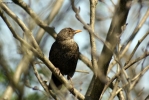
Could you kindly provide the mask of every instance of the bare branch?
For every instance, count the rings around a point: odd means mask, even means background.
[[[96,36],[94,32],[90,26],[86,24],[80,16],[79,13],[80,8],[78,9],[76,8],[74,4],[74,0],[71,0],[72,8],[73,10],[76,14],[76,18],[84,25],[85,29],[87,29],[90,33],[90,34],[94,35],[94,37],[98,38],[104,45],[104,40],[101,38]]]
[[[26,3],[21,0],[13,0],[14,4],[15,3],[24,9],[33,19],[37,24],[47,32],[54,38],[56,38],[57,35],[54,33],[56,33],[54,29],[47,26],[49,25],[46,24],[41,20],[40,19],[32,10]]]
[[[149,15],[149,7],[148,10],[142,19],[138,26],[139,27],[136,27],[134,31],[127,41],[128,45],[129,43],[129,41],[130,43],[140,29],[142,27]],[[142,38],[141,40],[140,38],[140,42],[139,40],[135,48],[131,54],[130,55],[127,61],[126,60],[126,64],[129,63],[129,62],[133,56],[135,52],[140,44],[146,37],[149,33],[146,33]]]
[[[110,94],[110,98],[107,100],[113,100],[115,96],[116,92],[116,91],[118,87],[119,80],[116,80],[112,93]]]
[[[92,71],[93,69],[92,65],[89,59],[83,55],[84,54],[79,53],[79,59],[83,61]]]
[[[89,33],[90,35],[90,39],[91,51],[91,55],[92,61],[91,59],[94,70],[94,73],[97,77],[97,70],[98,66],[97,65],[97,61],[95,56],[96,52],[96,44],[94,36],[94,33]],[[97,2],[97,0],[90,0],[90,26],[93,32],[94,32],[95,20],[95,13]]]
[[[32,45],[36,48],[40,49],[38,45],[31,32],[30,31],[22,21],[9,9],[5,4],[1,3],[0,4],[1,8],[10,16],[11,16],[12,19],[14,19],[24,32],[29,38],[29,41],[34,44]],[[40,50],[39,49],[39,51],[40,51]]]
[[[89,74],[89,71],[80,70],[76,70],[76,72]]]
[[[136,85],[143,75],[149,70],[149,66],[147,66],[138,74],[131,80],[132,82],[131,87],[130,85],[130,90],[131,90],[135,87],[133,86],[137,86]]]
[[[59,0],[59,1],[58,3],[58,0],[54,2],[56,3],[53,4],[55,4],[53,8],[52,9],[51,14],[50,12],[49,17],[48,15],[44,22],[47,23],[48,26],[53,20],[59,11],[62,5],[64,0]],[[44,35],[45,31],[44,29],[40,28],[35,38],[36,38],[38,44],[39,43],[38,40],[39,42],[41,38],[39,37],[42,37]]]
[[[55,100],[59,100],[58,99],[54,93],[50,90],[48,88],[47,84],[44,82],[43,81],[38,73],[38,72],[34,64],[32,64],[32,65],[35,75],[42,86],[47,93],[48,95],[50,93]]]

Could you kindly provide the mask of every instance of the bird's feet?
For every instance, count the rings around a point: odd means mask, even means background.
[[[74,87],[72,87],[70,91],[71,92],[73,93],[74,91]]]
[[[55,72],[59,75],[60,75],[60,71],[59,68],[55,68]]]
[[[70,76],[67,76],[67,79],[71,81],[70,82],[72,86],[71,92],[72,91],[74,91],[74,86],[72,80]]]

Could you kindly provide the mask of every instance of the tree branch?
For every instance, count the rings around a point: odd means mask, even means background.
[[[148,17],[149,15],[149,7],[146,13],[140,22],[138,26],[139,27],[136,27],[134,31],[127,41],[126,43],[130,44],[128,43],[131,42],[137,33],[143,25]],[[149,33],[148,33],[144,35],[140,41],[139,40],[136,46],[133,50],[133,51],[128,58],[126,62],[126,64],[129,63],[129,62],[133,56],[135,52],[140,44],[145,38]]]
[[[97,76],[97,70],[96,70],[98,66],[97,65],[97,61],[95,56],[96,54],[96,42],[94,36],[94,34],[92,33],[88,33],[90,34],[90,38],[91,52],[92,63],[94,70],[94,71]],[[90,26],[93,32],[94,32],[95,19],[95,15],[96,5],[98,1],[96,0],[90,0]]]
[[[43,81],[38,73],[38,72],[34,64],[34,62],[32,65],[35,75],[42,86],[49,96],[50,93],[55,100],[59,100],[58,99],[54,93],[50,90],[48,88],[47,84],[44,82]]]

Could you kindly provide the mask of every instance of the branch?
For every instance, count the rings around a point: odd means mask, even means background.
[[[14,13],[3,3],[1,3],[1,0],[0,1],[0,6],[10,17],[11,15],[11,18],[15,20],[18,25],[19,25],[24,32],[25,34],[26,32],[26,34],[29,38],[29,40],[32,41],[30,42],[34,44],[32,45],[36,48],[40,49],[37,43],[32,34],[28,28],[26,26]],[[39,51],[40,51],[40,50],[39,49]]]
[[[84,25],[84,28],[88,30],[90,34],[95,35],[93,36],[100,40],[103,44],[105,44],[103,39],[99,37],[96,36],[94,32],[90,26],[86,24],[80,16],[79,14],[80,10],[80,9],[81,8],[77,9],[74,4],[74,0],[71,0],[71,3],[73,11],[77,14],[75,15],[78,20]]]
[[[97,65],[97,61],[95,56],[96,52],[96,44],[94,36],[94,33],[89,33],[90,37],[91,52],[91,59],[94,70],[95,75],[97,76],[97,70],[98,66]],[[90,26],[92,31],[94,32],[95,19],[95,15],[96,5],[98,1],[96,0],[90,0]]]
[[[47,32],[54,38],[56,38],[57,35],[54,33],[56,33],[54,29],[55,28],[51,28],[41,20],[40,19],[36,14],[36,13],[33,12],[33,11],[24,1],[20,0],[12,0],[12,1],[24,9],[33,19],[36,23],[37,24]]]
[[[134,64],[145,58],[149,56],[149,52],[145,52],[143,55],[135,59],[130,61],[127,65],[124,66],[125,69],[127,69]]]
[[[108,100],[113,100],[115,96],[116,92],[116,91],[118,88],[119,80],[117,79],[114,86],[113,91],[112,91]]]
[[[14,73],[13,78],[10,79],[12,79],[16,82],[14,83],[17,83],[17,86],[22,73],[26,72],[28,69],[30,61],[32,57],[33,56],[30,56],[26,54],[27,55],[24,55],[22,59],[18,65],[15,72]],[[10,99],[12,96],[13,91],[17,88],[13,85],[11,84],[9,84],[6,89],[3,95],[4,98],[6,99]],[[17,37],[17,35],[16,35],[14,30],[13,29],[11,25],[7,19],[4,15],[2,10],[0,8],[0,15],[7,25],[9,29],[10,29],[13,34],[14,37]],[[23,90],[23,85],[22,88]]]
[[[137,58],[136,59],[131,61],[126,65],[124,66],[124,70],[128,69],[130,67],[137,62],[143,59],[148,56],[149,56],[149,52],[145,53],[141,56]],[[119,77],[119,76],[121,73],[121,71],[120,71],[114,75],[106,85],[103,91],[104,93],[106,90],[113,81],[118,77]]]
[[[121,59],[125,54],[129,48],[130,45],[127,45],[125,48],[120,50],[119,58]],[[109,73],[112,68],[116,63],[116,61],[114,59],[110,64],[108,68],[107,75]]]
[[[142,27],[149,15],[149,7],[148,10],[142,19],[138,26],[139,27],[136,27],[134,31],[127,41],[128,45],[130,43],[140,29]],[[127,59],[126,64],[129,63],[129,62],[133,56],[135,52],[140,44],[146,37],[149,33],[149,32],[145,34],[142,38],[141,40],[140,38],[140,42],[139,40],[136,46],[133,50],[133,51],[128,58],[128,61]]]
[[[130,86],[130,90],[131,90],[135,87],[133,86],[137,86],[136,85],[143,75],[149,70],[149,66],[147,66],[138,74],[131,80],[132,84]]]
[[[89,74],[89,71],[79,70],[74,71],[77,72],[82,73]]]
[[[48,26],[53,20],[59,11],[61,7],[62,6],[64,1],[62,0],[57,1],[59,0],[55,1],[54,5],[53,3],[54,7],[53,6],[52,10],[49,15],[49,16],[46,17],[44,21],[45,22],[46,22]],[[44,34],[45,33],[45,29],[44,31],[41,27],[38,31],[38,32],[35,38],[36,38],[36,39],[38,44],[39,42],[38,41],[42,40],[41,39],[40,36],[41,38]],[[37,15],[36,14],[36,16],[37,16]],[[52,29],[51,28],[51,30],[52,30]],[[53,30],[54,30],[54,29],[53,28]]]
[[[20,70],[20,66],[17,67],[17,73],[12,74],[14,73],[13,72],[10,67],[8,63],[7,62],[7,61],[4,57],[2,51],[1,53],[2,47],[1,43],[0,45],[0,60],[1,64],[0,62],[1,71],[3,71],[2,74],[3,72],[5,76],[7,81],[8,81],[9,84],[2,95],[1,94],[1,99],[4,100],[10,100],[12,96],[13,91],[15,91],[18,96],[18,97],[22,97],[24,86],[25,85],[21,85],[17,82],[20,82],[17,80],[19,76],[17,76],[21,71],[18,71],[18,68]],[[1,9],[0,11],[0,16],[1,14]]]
[[[44,82],[43,81],[38,73],[38,72],[34,64],[34,62],[32,65],[35,75],[42,86],[49,96],[49,92],[55,100],[59,100],[58,99],[54,93],[50,90],[48,88],[47,84]]]
[[[92,71],[93,69],[92,64],[88,58],[83,55],[84,54],[79,53],[79,59],[83,61]]]

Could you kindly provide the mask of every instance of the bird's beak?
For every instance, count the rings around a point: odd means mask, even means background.
[[[83,31],[79,30],[74,30],[73,34],[74,33],[75,34]]]

